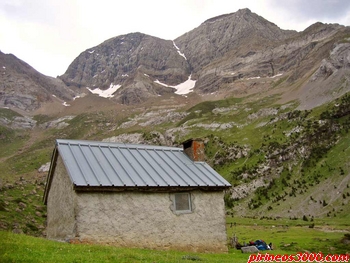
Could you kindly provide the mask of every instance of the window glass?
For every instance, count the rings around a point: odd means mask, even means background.
[[[190,194],[188,193],[176,193],[175,196],[175,210],[178,211],[191,211],[191,205]]]

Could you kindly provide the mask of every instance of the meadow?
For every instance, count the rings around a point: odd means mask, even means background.
[[[193,261],[208,262],[230,262],[241,263],[248,261],[249,255],[241,253],[241,251],[234,248],[229,248],[229,252],[225,254],[212,254],[172,251],[159,251],[146,249],[126,248],[121,248],[104,245],[71,244],[47,240],[43,238],[30,236],[22,234],[16,234],[5,231],[0,231],[0,262],[121,262],[148,262],[152,263],[171,262],[189,262]],[[227,216],[227,225],[228,247],[232,236],[236,236],[240,243],[248,242],[251,240],[262,239],[269,243],[273,243],[274,250],[267,252],[273,254],[293,255],[299,252],[322,252],[324,255],[329,254],[344,254],[350,252],[350,243],[348,239],[350,231],[350,222],[343,219],[330,220],[324,219],[316,219],[312,222],[302,220],[273,219],[238,218]]]

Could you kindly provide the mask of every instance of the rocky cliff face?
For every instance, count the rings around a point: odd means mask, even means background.
[[[26,111],[32,111],[39,108],[43,103],[52,102],[54,99],[53,95],[64,101],[71,101],[74,95],[72,91],[67,88],[61,80],[43,75],[38,72],[26,63],[11,54],[5,54],[0,51],[0,107],[10,107]]]
[[[257,50],[263,50],[269,47],[273,47],[279,42],[297,33],[293,31],[282,30],[276,25],[253,13],[248,9],[243,9],[233,13],[220,16],[209,19],[193,30],[179,37],[175,41],[179,47],[184,53],[188,59],[194,72],[199,73],[202,68],[209,64],[222,60],[227,60],[227,54],[233,51],[238,51],[241,55],[250,56],[254,54]]]
[[[334,43],[330,42],[331,48],[327,52],[327,56],[321,60],[317,69],[308,80],[306,84],[301,89],[302,96],[299,97],[300,103],[299,109],[311,109],[324,103],[331,101],[341,95],[349,92],[350,82],[350,43],[346,42],[344,43],[340,42]]]
[[[224,90],[234,96],[242,96],[262,92],[266,93],[279,82],[289,89],[298,82],[301,87],[307,86],[310,77],[318,67],[322,67],[323,60],[328,61],[333,48],[346,39],[350,29],[339,25],[316,23],[302,32],[288,31],[281,30],[275,25],[245,9],[233,14],[222,16],[208,20],[199,27],[175,40],[188,58],[197,78],[195,91],[202,93],[210,93]],[[346,48],[341,55],[333,53],[333,60],[341,60],[350,54]],[[331,71],[336,74],[340,74],[339,78],[349,73],[345,62],[342,67],[344,71]],[[327,88],[330,94],[337,89],[332,83],[327,83]],[[343,92],[337,93],[336,98],[350,90],[349,84],[344,86]],[[304,99],[304,89],[292,99]],[[316,101],[320,95],[314,92],[313,95]],[[314,107],[314,104],[305,107]],[[322,81],[318,85],[324,85]]]
[[[190,69],[187,60],[179,54],[177,49],[172,41],[165,40],[139,33],[132,33],[126,35],[120,36],[110,39],[99,45],[85,51],[78,56],[69,67],[64,75],[60,77],[68,86],[72,86],[84,89],[88,86],[91,90],[97,88],[106,89],[113,85],[121,85],[115,96],[120,103],[131,104],[141,102],[150,97],[154,97],[166,93],[173,92],[173,89],[154,83],[157,80],[168,85],[175,85],[185,81],[190,74]]]

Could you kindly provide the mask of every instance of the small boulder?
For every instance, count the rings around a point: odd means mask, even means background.
[[[20,208],[25,209],[27,206],[25,203],[21,202],[18,203],[20,204],[18,204]]]
[[[241,247],[242,254],[243,253],[258,253],[259,251],[257,247],[255,246],[248,246],[244,247]]]

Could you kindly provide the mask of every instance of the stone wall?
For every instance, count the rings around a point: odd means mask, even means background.
[[[51,239],[60,240],[66,240],[75,237],[75,210],[76,194],[73,189],[73,185],[67,173],[61,157],[59,155],[57,162],[55,173],[52,180],[51,187],[49,191],[47,202],[47,238]]]
[[[128,247],[136,247],[156,249],[168,249],[205,252],[227,252],[224,204],[222,192],[209,192],[191,191],[193,213],[175,214],[172,210],[172,199],[170,193],[149,193],[131,192],[109,193],[78,193],[77,200],[77,238],[71,241],[77,242],[102,243]]]

